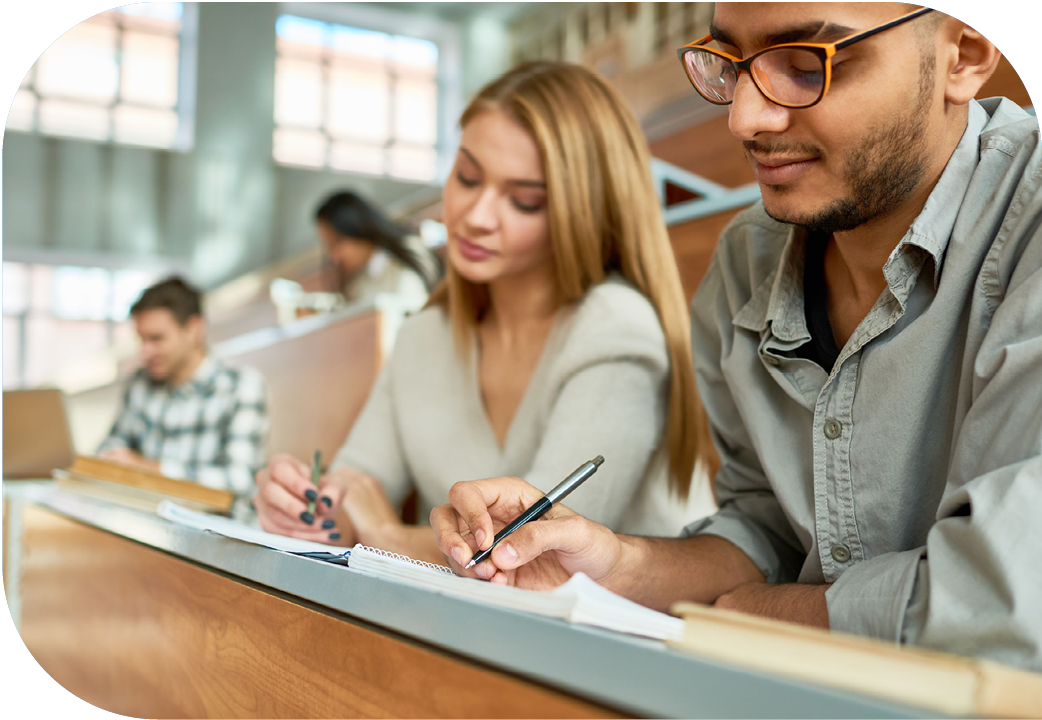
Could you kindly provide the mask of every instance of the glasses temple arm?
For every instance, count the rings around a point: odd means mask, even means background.
[[[842,49],[850,45],[906,22],[914,19],[933,11],[933,9],[926,7],[879,26],[840,41],[835,44],[836,51]]]

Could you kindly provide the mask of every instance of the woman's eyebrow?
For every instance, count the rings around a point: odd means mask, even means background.
[[[508,184],[525,187],[529,187],[539,189],[546,189],[546,185],[545,181],[521,179],[512,179],[507,181]],[[462,146],[459,149],[479,170],[483,170],[482,166],[472,153]]]

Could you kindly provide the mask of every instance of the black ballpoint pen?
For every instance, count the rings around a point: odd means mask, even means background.
[[[539,519],[556,503],[560,501],[592,475],[604,461],[604,457],[599,455],[595,458],[583,464],[558,485],[526,510],[517,518],[495,535],[493,542],[487,550],[479,551],[463,569],[469,569],[488,558],[494,549],[500,542],[526,523]]]

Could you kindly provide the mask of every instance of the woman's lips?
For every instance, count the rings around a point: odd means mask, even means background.
[[[456,238],[458,250],[463,257],[471,261],[481,261],[493,257],[496,253],[457,236]]]
[[[814,165],[818,158],[786,162],[781,160],[768,160],[766,164],[753,156],[753,167],[758,183],[768,185],[781,185],[795,181]]]

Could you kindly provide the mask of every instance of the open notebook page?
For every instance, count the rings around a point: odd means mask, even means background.
[[[449,568],[418,561],[399,555],[356,544],[351,552],[349,566],[353,569],[470,600],[510,609],[564,619],[574,623],[591,625],[616,631],[663,640],[678,639],[683,635],[683,620],[660,613],[618,596],[581,573],[574,575],[567,583],[549,592],[531,591],[457,576]]]
[[[230,519],[187,509],[169,500],[163,500],[159,505],[156,512],[162,518],[183,525],[215,533],[242,541],[297,554],[308,554],[319,553],[329,555],[346,556],[350,551],[345,548],[269,533]]]

